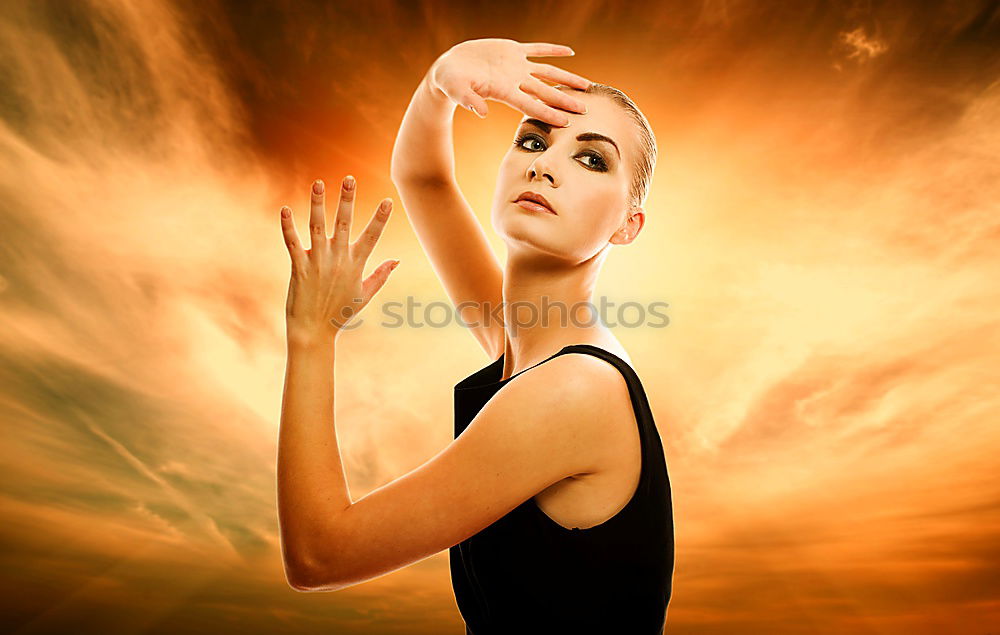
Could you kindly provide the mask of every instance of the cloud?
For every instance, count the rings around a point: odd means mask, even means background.
[[[848,58],[857,60],[862,63],[884,53],[888,50],[888,46],[883,42],[866,34],[863,27],[858,27],[852,30],[840,33],[840,41],[847,45],[851,49]]]

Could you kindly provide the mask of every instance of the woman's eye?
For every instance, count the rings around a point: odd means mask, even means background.
[[[592,163],[588,164],[588,167],[599,170],[603,170],[607,169],[607,165],[603,158],[599,155],[592,153],[585,153],[580,155],[581,157],[586,158],[592,159]]]
[[[585,152],[579,156],[589,158],[595,160],[588,167],[598,171],[599,172],[606,172],[608,169],[608,165],[602,156],[594,152]]]
[[[526,135],[518,138],[515,142],[515,144],[522,148],[530,150],[535,149],[541,149],[539,148],[525,148],[525,142],[536,142],[541,144],[541,140],[537,137],[532,135]]]

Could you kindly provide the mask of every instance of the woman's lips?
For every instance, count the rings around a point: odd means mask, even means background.
[[[530,211],[540,212],[555,215],[553,211],[542,205],[533,201],[524,199],[514,202],[519,206]]]

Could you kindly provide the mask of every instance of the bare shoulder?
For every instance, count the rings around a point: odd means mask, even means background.
[[[499,391],[498,395],[506,393],[517,399],[529,399],[543,395],[564,400],[571,399],[586,409],[599,404],[606,398],[607,392],[628,387],[620,371],[610,362],[588,354],[571,352],[562,354],[524,372]],[[559,405],[570,406],[565,400]]]
[[[525,371],[503,386],[482,408],[455,442],[461,448],[475,448],[483,462],[499,461],[518,466],[519,478],[529,478],[531,487],[521,490],[520,495],[532,495],[558,481],[579,474],[588,474],[605,469],[609,441],[620,435],[621,425],[616,423],[629,406],[628,389],[619,371],[608,362],[586,354],[563,354]]]
[[[566,452],[566,456],[559,457],[558,462],[577,467],[566,475],[599,472],[607,466],[608,447],[617,446],[624,428],[632,427],[632,409],[628,386],[621,372],[609,362],[585,353],[564,353],[521,374],[500,390],[491,402],[497,411],[504,410],[510,413],[532,413],[520,420],[526,425],[541,427],[554,439],[575,439],[576,443],[563,443],[550,451]],[[528,438],[538,438],[539,430],[519,431],[514,424],[508,429],[513,433],[523,433]]]
[[[571,390],[578,391],[582,389],[593,391],[604,389],[612,389],[617,386],[625,384],[621,373],[612,363],[590,354],[577,352],[569,352],[560,355],[524,373],[522,377],[526,378],[532,375],[540,379],[551,380],[557,380]]]

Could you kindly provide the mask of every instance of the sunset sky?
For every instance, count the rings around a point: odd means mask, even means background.
[[[1000,5],[994,2],[758,2],[292,2],[12,0],[0,6],[0,540],[0,626],[5,633],[463,633],[444,552],[378,579],[335,593],[297,593],[285,582],[278,542],[274,464],[285,359],[284,308],[290,268],[277,213],[287,203],[305,232],[311,180],[356,176],[360,191],[354,218],[366,219],[385,196],[398,204],[367,270],[392,257],[402,262],[365,312],[373,319],[338,340],[336,426],[354,500],[426,462],[452,440],[452,385],[491,361],[462,327],[379,327],[380,305],[411,296],[425,305],[448,300],[388,179],[392,142],[413,91],[435,58],[459,41],[490,36],[570,45],[576,57],[539,59],[626,91],[650,119],[660,151],[642,235],[608,256],[597,290],[614,302],[669,303],[667,328],[616,328],[649,396],[665,449],[674,500],[676,563],[667,634],[1000,633],[1000,286]],[[502,262],[506,247],[488,223],[496,171],[522,113],[493,101],[486,120],[460,109],[454,116],[457,176]]]

